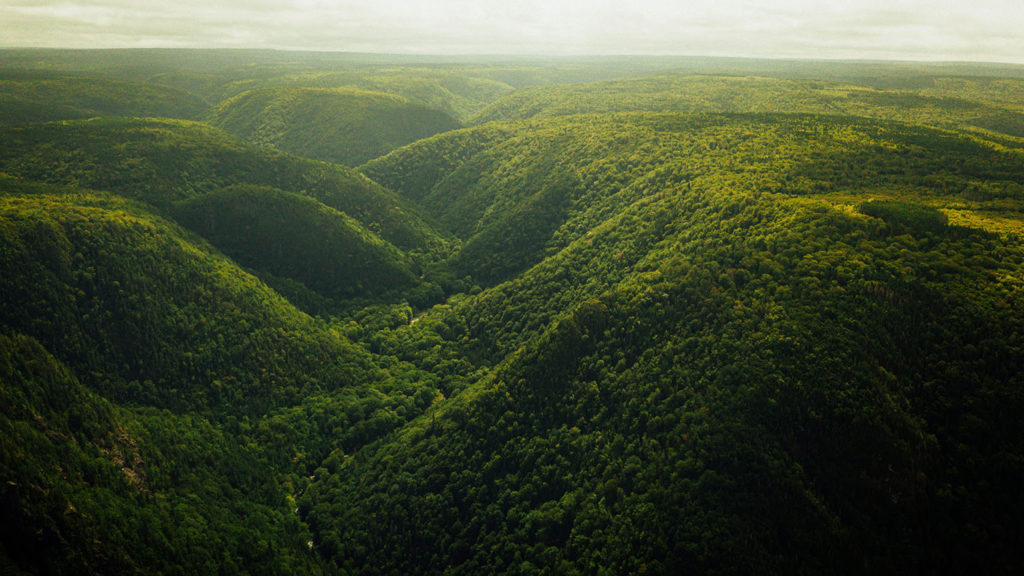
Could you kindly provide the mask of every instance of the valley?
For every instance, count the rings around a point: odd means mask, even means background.
[[[623,574],[1016,573],[1023,569],[1024,376],[1024,66],[653,57],[490,59],[231,50],[10,50],[0,50],[0,486],[0,572],[14,574]]]

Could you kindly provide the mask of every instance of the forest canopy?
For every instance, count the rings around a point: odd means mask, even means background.
[[[0,572],[15,574],[737,574],[1020,573],[1024,568],[1024,387],[1024,69],[1010,66],[660,58],[482,60],[232,51],[0,51]]]

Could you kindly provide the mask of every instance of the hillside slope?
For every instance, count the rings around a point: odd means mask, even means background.
[[[457,122],[444,112],[389,94],[354,90],[302,88],[250,90],[222,102],[208,114],[207,121],[258,145],[272,147],[301,156],[353,166],[358,165],[408,143],[458,127]]]
[[[1015,137],[1024,67],[796,62],[764,63],[761,77],[745,76],[757,61],[629,58],[485,63],[365,55],[171,50],[154,52],[0,51],[0,58],[191,87],[208,97],[322,94],[308,87],[385,90],[421,103],[436,97],[465,112],[517,86],[524,87],[492,109],[494,121],[417,140],[353,169],[256,146],[197,121],[114,118],[0,126],[0,434],[0,573],[83,574],[868,574],[1024,574],[1024,243],[1024,139]],[[615,78],[676,65],[688,73],[535,89],[537,83]]]
[[[308,197],[269,188],[234,186],[177,203],[173,211],[177,220],[201,235],[240,264],[281,277],[290,278],[329,298],[346,298],[371,295],[410,286],[414,283],[413,262],[394,246],[381,240],[353,219]]]
[[[403,206],[400,200],[361,175],[341,166],[311,161],[272,151],[256,149],[219,130],[200,123],[165,120],[115,119],[93,120],[4,128],[0,131],[0,170],[16,177],[48,183],[81,185],[89,188],[110,191],[163,208],[169,207],[172,203],[235,184],[249,184],[272,187],[309,196],[354,218],[389,242],[406,249],[432,250],[445,243],[416,214]]]
[[[321,572],[322,564],[307,552],[308,530],[294,517],[269,468],[236,435],[223,433],[204,418],[149,409],[127,410],[91,391],[35,340],[23,335],[8,335],[6,326],[0,336],[0,392],[5,408],[0,417],[0,471],[5,479],[1,492],[5,503],[0,513],[0,563],[8,573],[15,573],[19,565],[32,574],[80,573],[128,574],[160,568],[193,573],[213,573],[219,570],[244,570],[252,573]]]
[[[842,83],[750,76],[726,76],[673,74],[635,79],[617,80],[591,84],[531,88],[518,91],[492,104],[472,121],[478,124],[496,120],[517,120],[588,113],[642,111],[653,112],[808,113],[864,117],[946,127],[972,127],[1024,138],[1024,111],[1016,97],[1024,88],[1024,81],[1017,79],[1003,79],[997,84],[986,79],[927,77],[921,88],[897,90]]]
[[[136,82],[119,81],[83,76],[54,77],[48,74],[23,72],[0,72],[0,124],[40,122],[89,118],[99,116],[154,117],[195,119],[205,112],[208,107],[201,99],[186,92],[168,87]]]
[[[274,394],[293,394],[314,385],[319,368],[343,357],[360,358],[355,349],[329,338],[315,323],[257,280],[174,225],[129,202],[111,196],[37,187],[5,179],[2,205],[4,248],[0,318],[4,325],[36,339],[75,371],[98,376],[91,384],[112,399],[167,407],[247,411],[251,407],[269,407],[280,401]],[[235,384],[222,387],[225,378]],[[239,374],[252,375],[238,382]]]
[[[886,124],[850,118],[797,115],[684,115],[636,113],[568,116],[516,123],[495,123],[435,137],[401,149],[361,168],[365,173],[420,204],[442,226],[464,240],[463,248],[450,259],[457,275],[469,274],[488,286],[506,280],[566,246],[637,201],[669,185],[722,177],[741,178],[762,191],[807,195],[835,192],[857,187],[876,187],[880,196],[893,184],[922,188],[932,204],[949,209],[969,208],[988,213],[1013,210],[1004,200],[1020,195],[1020,156],[977,143],[968,137],[895,123]],[[913,157],[931,146],[933,156]]]
[[[100,189],[145,202],[166,215],[176,217],[251,268],[310,312],[327,313],[344,306],[340,300],[356,297],[375,297],[401,289],[416,289],[421,266],[444,258],[450,251],[450,240],[427,223],[407,202],[358,173],[343,166],[312,161],[247,145],[222,131],[203,124],[168,120],[105,119],[8,127],[0,130],[0,171],[27,180]],[[267,203],[254,201],[252,193],[226,193],[225,187],[242,186],[249,190],[272,188],[280,193],[259,193]],[[211,210],[200,217],[196,210]]]
[[[425,367],[451,368],[460,357],[487,371],[476,383],[441,382],[451,398],[383,444],[371,446],[311,487],[303,504],[320,552],[343,571],[477,573],[505,569],[560,573],[863,573],[984,569],[1009,574],[1024,565],[1015,551],[1021,510],[1014,486],[1024,479],[1019,366],[1024,354],[1024,257],[1018,236],[950,225],[944,208],[957,206],[987,227],[990,215],[1021,213],[1024,154],[967,135],[899,124],[815,116],[630,114],[523,123],[481,163],[466,162],[484,182],[498,173],[520,176],[524,189],[542,195],[544,179],[572,165],[581,181],[561,224],[539,232],[549,253],[512,280],[439,309],[413,326],[376,336],[382,352],[404,352]],[[479,212],[499,223],[524,209],[522,197],[505,209],[496,193]],[[485,186],[466,186],[466,194],[478,199]]]
[[[135,573],[156,568],[193,574],[235,569],[251,573],[320,572],[322,563],[308,549],[309,532],[294,514],[294,497],[325,457],[372,442],[423,410],[437,395],[433,377],[391,358],[380,358],[302,312],[198,238],[139,204],[109,194],[24,182],[4,176],[0,181],[0,393],[6,408],[0,422],[0,468],[5,474],[1,559],[37,573]]]

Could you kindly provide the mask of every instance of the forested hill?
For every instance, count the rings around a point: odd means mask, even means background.
[[[258,52],[154,51],[0,51],[0,94],[30,89],[3,79],[23,76],[55,113],[0,121],[0,546],[0,572],[16,574],[846,574],[1021,573],[1024,568],[1024,227],[1024,139],[1020,138],[1023,68],[998,66],[667,59],[486,60]],[[341,142],[368,150],[357,169],[310,158]]]
[[[307,311],[336,307],[328,300],[372,295],[416,287],[421,266],[446,256],[450,242],[402,199],[359,174],[342,166],[312,161],[248,145],[219,130],[201,123],[153,119],[114,118],[0,127],[0,171],[25,179],[100,189],[145,202],[196,231],[241,264],[256,270],[264,280],[289,293]]]
[[[474,119],[475,123],[497,120],[526,119],[584,113],[638,111],[774,113],[809,113],[877,118],[937,126],[980,128],[1024,138],[1024,108],[1020,104],[1024,89],[1024,79],[1005,78],[995,82],[988,78],[938,77],[915,89],[882,89],[861,85],[755,76],[696,76],[675,74],[632,80],[618,80],[599,83],[525,89],[508,96],[492,104]]]
[[[80,76],[55,76],[47,73],[26,72],[0,72],[0,124],[34,122],[88,118],[99,116],[163,117],[189,119],[198,118],[208,107],[203,100],[191,93],[163,86],[140,82],[118,81]]]
[[[5,178],[0,183],[0,291],[2,414],[3,528],[4,561],[38,573],[135,573],[162,569],[193,573],[237,570],[273,573],[316,571],[320,561],[308,554],[308,532],[294,515],[292,497],[305,480],[293,475],[308,457],[317,464],[336,447],[353,451],[429,405],[435,393],[429,374],[412,376],[394,360],[377,360],[358,345],[302,313],[267,286],[200,241],[141,206],[106,194],[31,184]],[[317,433],[296,439],[297,430],[268,426],[269,418],[291,418],[291,413],[324,415],[300,425]]]
[[[202,123],[154,119],[97,118],[89,120],[0,127],[0,170],[14,176],[58,184],[71,184],[112,191],[162,208],[226,186],[241,183],[268,186],[304,194],[344,212],[373,228],[385,239],[403,247],[424,249],[438,243],[437,234],[424,225],[416,213],[405,208],[401,201],[375,183],[355,172],[338,165],[316,162],[247,145],[231,135]]]
[[[558,573],[878,572],[988,570],[1005,574],[1020,566],[1018,505],[1007,477],[1020,479],[1023,470],[996,454],[1020,454],[1020,384],[1022,306],[1020,216],[1024,154],[955,132],[831,116],[627,114],[529,122],[439,176],[432,190],[479,208],[452,211],[470,217],[469,238],[455,263],[479,274],[503,265],[507,280],[420,322],[412,333],[432,327],[461,356],[495,368],[397,437],[311,487],[310,525],[335,536],[322,544],[344,570],[383,565],[398,574],[424,564],[458,573],[547,570]],[[428,150],[464,134],[433,139],[376,162],[368,173],[384,173],[392,161],[410,174],[428,173],[402,154],[430,162]],[[475,242],[532,235],[531,262],[509,242],[473,252]],[[529,169],[575,179],[565,190],[539,182]],[[397,350],[410,336],[402,329],[380,339]],[[549,197],[561,201],[528,217],[518,217]],[[984,527],[983,534],[967,535],[967,526]],[[507,226],[501,234],[487,235],[491,226]],[[995,233],[1013,221],[1012,235]]]
[[[355,90],[296,89],[288,89],[248,91],[225,101],[210,112],[209,122],[255,143],[312,158],[354,166],[382,155],[402,145],[458,127],[458,123],[446,113],[393,95]]]
[[[508,279],[588,234],[638,202],[649,202],[668,186],[704,185],[722,188],[739,186],[750,191],[820,198],[828,202],[857,204],[870,199],[906,198],[968,218],[980,226],[996,227],[997,214],[1013,215],[1021,189],[1021,156],[999,145],[958,133],[905,125],[834,116],[759,114],[711,114],[694,115],[633,113],[570,116],[497,125],[490,124],[425,140],[364,165],[363,172],[417,202],[438,222],[466,241],[451,261],[454,269],[490,284]]]

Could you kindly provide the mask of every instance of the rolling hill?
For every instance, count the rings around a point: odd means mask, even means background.
[[[453,398],[311,486],[304,504],[319,550],[343,572],[473,573],[499,571],[566,573],[900,572],[982,569],[1006,574],[1018,567],[1015,485],[1024,471],[1010,454],[1022,454],[1018,426],[1022,321],[1020,228],[1009,237],[984,229],[986,210],[1020,210],[1024,154],[961,133],[869,120],[818,116],[631,114],[536,121],[509,128],[515,135],[461,165],[475,177],[446,177],[469,185],[445,189],[481,201],[477,222],[518,223],[494,238],[534,232],[534,245],[546,247],[523,272],[473,297],[442,307],[413,326],[377,337],[396,351],[440,338],[452,358],[468,358],[487,373],[473,384],[441,383]],[[542,211],[555,222],[524,229],[517,219],[534,201],[500,196],[524,191],[561,198],[567,209]],[[982,228],[950,226],[942,208],[973,205]],[[577,171],[577,186],[559,193],[530,172],[556,176],[567,166]],[[519,266],[513,244],[495,241],[484,252]],[[522,185],[481,186],[499,173]],[[489,237],[477,231],[456,258]],[[457,259],[472,275],[492,268]],[[444,136],[422,144],[443,147]],[[424,354],[423,367],[439,361]]]
[[[353,166],[358,165],[408,143],[458,127],[457,122],[446,113],[393,95],[347,89],[286,88],[246,91],[219,104],[208,114],[208,122],[258,145],[272,147],[301,156]]]
[[[1003,144],[980,142],[964,135],[904,125],[828,116],[760,114],[686,114],[623,114],[577,115],[515,123],[489,124],[424,140],[363,166],[363,172],[419,203],[438,223],[465,241],[461,250],[450,259],[455,270],[489,284],[508,279],[558,251],[639,200],[657,193],[666,186],[720,179],[723,186],[736,184],[766,192],[811,196],[845,192],[844,203],[865,187],[878,197],[910,194],[933,206],[971,213],[975,219],[1017,210],[1009,199],[1020,196],[1020,155],[1002,151]],[[928,145],[933,147],[924,160],[914,157]]]
[[[234,184],[247,184],[267,186],[307,195],[358,220],[386,240],[407,249],[429,250],[443,243],[416,215],[403,207],[399,199],[359,174],[342,166],[312,161],[253,147],[222,131],[201,123],[171,120],[102,118],[90,120],[3,128],[0,149],[0,170],[17,177],[59,184],[71,184],[115,192],[165,209],[172,203]]]
[[[108,118],[12,127],[1,129],[0,171],[20,178],[108,191],[149,204],[166,215],[180,217],[223,250],[235,256],[280,288],[287,285],[292,294],[306,294],[301,303],[306,310],[320,312],[338,308],[332,300],[375,295],[379,292],[416,286],[420,267],[445,256],[450,242],[397,196],[348,168],[252,147],[219,130],[204,124],[171,120]],[[332,253],[315,256],[326,248]],[[224,190],[235,185],[244,189]]]
[[[99,116],[156,117],[195,119],[205,112],[208,106],[203,100],[189,93],[168,87],[139,82],[120,81],[84,76],[55,77],[51,74],[27,72],[0,72],[0,124],[10,124],[91,118]]]
[[[383,241],[352,218],[311,198],[270,188],[234,186],[180,202],[173,208],[176,219],[201,235],[242,265],[300,282],[325,297],[341,299],[368,295],[411,286],[415,282],[414,264],[409,257],[389,243]]]
[[[306,315],[201,240],[139,204],[106,194],[23,182],[6,177],[0,181],[0,291],[4,296],[0,302],[0,390],[4,399],[1,468],[4,472],[3,559],[45,573],[128,573],[160,566],[201,573],[234,565],[253,572],[318,571],[319,561],[308,554],[307,533],[287,503],[293,481],[282,474],[309,456],[318,462],[337,446],[353,449],[402,423],[395,410],[411,414],[429,404],[436,391],[422,374],[414,378],[392,360],[378,361],[364,349]],[[323,427],[345,422],[345,432],[297,441],[268,424],[297,411],[322,411],[342,406],[320,420]]]
[[[278,107],[274,134],[319,135],[282,95],[343,117],[357,99],[388,109],[439,98],[463,114],[503,95],[467,128],[433,133],[352,168],[260,147],[200,121],[111,118],[0,126],[0,472],[0,573],[379,574],[793,574],[1018,573],[1024,570],[1024,506],[1018,494],[1024,479],[1024,144],[1018,130],[1020,67],[688,59],[486,62],[367,56],[226,52],[35,53],[0,54],[45,80],[44,66],[152,84],[177,84],[215,101],[249,139]],[[368,122],[361,140],[383,143],[391,128]]]
[[[881,89],[866,85],[758,76],[727,76],[670,74],[639,79],[612,80],[598,83],[524,89],[495,102],[472,120],[477,124],[489,121],[537,118],[585,113],[638,111],[655,112],[810,113],[874,118],[945,127],[973,127],[1024,138],[1024,112],[1017,97],[1024,88],[1024,80],[1005,78],[997,83],[990,79],[931,77],[917,89]]]

